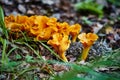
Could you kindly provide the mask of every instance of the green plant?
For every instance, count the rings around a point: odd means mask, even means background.
[[[115,50],[111,52],[106,52],[106,55],[104,55],[100,58],[88,63],[89,64],[83,65],[81,65],[69,63],[64,64],[63,62],[63,65],[67,65],[71,67],[71,70],[62,74],[63,75],[56,75],[54,78],[54,80],[119,80],[120,78],[120,74],[119,76],[120,72],[119,70],[120,68],[120,61],[119,63],[120,59],[120,55],[119,52],[120,54],[120,49],[116,49],[118,50]],[[106,67],[108,71],[103,70],[101,69],[106,69]],[[114,69],[113,70],[113,71],[109,69],[110,68]]]
[[[8,63],[8,57],[6,53],[7,45],[7,41],[4,39],[0,37],[0,42],[1,42],[3,46],[2,51],[2,56],[1,63],[4,64]]]
[[[2,29],[2,31],[7,39],[8,39],[8,31],[5,26],[4,19],[4,15],[2,7],[0,5],[0,26]]]
[[[92,25],[93,24],[92,21],[88,20],[88,18],[84,16],[80,19],[83,21],[83,24]]]
[[[86,0],[82,2],[80,2],[75,4],[74,6],[77,11],[81,13],[87,14],[91,13],[89,14],[94,14],[98,16],[99,17],[103,17],[103,9],[102,11],[103,7],[103,6],[99,4],[98,4],[92,0]]]
[[[116,6],[120,7],[120,5],[119,0],[107,0],[108,2]]]

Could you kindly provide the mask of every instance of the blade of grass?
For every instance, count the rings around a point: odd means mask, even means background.
[[[2,27],[3,31],[4,34],[7,39],[8,39],[8,32],[5,26],[4,19],[4,15],[2,7],[0,5],[0,26]]]
[[[2,53],[2,61],[1,59],[2,64],[7,63],[8,62],[8,58],[6,52],[7,43],[5,39],[2,39],[3,44],[2,42],[3,46]]]
[[[27,41],[28,41],[26,36],[25,35],[22,31],[20,31],[22,34],[26,42]]]
[[[0,21],[4,21],[4,15],[2,7],[0,5]]]
[[[24,74],[24,73],[38,68],[39,67],[30,67],[30,68],[20,71],[17,76],[14,76],[16,77],[12,80],[15,80],[20,76]]]
[[[34,49],[28,44],[24,42],[23,41],[24,44],[32,50],[33,50],[33,52],[37,55],[39,59],[43,59],[35,49]]]
[[[64,62],[65,62],[62,58],[58,57],[60,56],[56,54],[58,53],[56,53],[46,45],[42,42],[40,41],[38,41],[39,43],[51,52],[51,53]]]
[[[18,47],[13,47],[7,54],[7,58],[9,56],[11,52],[18,48],[19,49]]]

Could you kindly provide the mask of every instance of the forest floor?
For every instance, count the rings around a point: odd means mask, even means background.
[[[82,27],[81,33],[85,32],[86,33],[94,33],[98,35],[99,39],[94,43],[89,52],[86,62],[83,63],[77,62],[78,57],[82,52],[83,48],[82,43],[81,44],[77,38],[76,42],[71,43],[69,48],[68,48],[66,52],[66,56],[68,60],[68,62],[63,62],[58,56],[52,47],[45,42],[39,41],[30,40],[26,40],[26,34],[23,34],[23,37],[17,38],[17,39],[12,35],[9,34],[9,39],[6,39],[2,31],[2,28],[0,28],[0,80],[91,80],[119,80],[120,78],[120,61],[119,63],[120,57],[120,5],[118,0],[117,1],[107,0],[94,0],[97,2],[92,3],[93,6],[97,4],[97,6],[102,8],[89,8],[91,4],[88,0],[86,0],[87,4],[87,8],[81,7],[82,3],[84,5],[86,4],[85,1],[79,0],[1,0],[0,2],[0,6],[1,6],[4,12],[4,16],[6,17],[12,14],[15,15],[24,15],[28,16],[39,15],[50,17],[56,17],[58,22],[66,22],[72,25],[77,23],[81,25]]]

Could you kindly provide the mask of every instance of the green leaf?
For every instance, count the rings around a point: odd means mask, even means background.
[[[75,8],[78,12],[86,14],[94,14],[101,18],[102,16],[103,18],[103,9],[102,11],[103,7],[103,6],[98,4],[95,2],[92,1],[94,0],[85,0],[85,1],[77,3],[74,5]]]
[[[0,5],[0,21],[3,22],[4,20],[4,15],[2,7]]]
[[[84,24],[88,24],[91,25],[93,23],[89,20],[88,19],[87,17],[82,17],[82,22],[83,20]]]
[[[17,59],[21,59],[22,58],[21,55],[18,54],[14,57]]]
[[[5,72],[13,71],[13,73],[15,68],[17,68],[15,67],[21,63],[22,62],[14,61],[10,61],[12,62],[8,61],[10,62],[3,64],[5,65],[1,65],[0,70],[1,71],[7,71]]]
[[[120,1],[118,0],[106,0],[116,6],[120,7]]]
[[[25,57],[27,62],[32,62],[33,61],[33,57],[28,55]]]
[[[1,60],[2,64],[4,64],[8,62],[8,57],[6,53],[7,46],[7,42],[6,39],[4,39],[0,38],[2,42],[3,46],[2,53],[2,59]]]
[[[0,5],[0,27],[1,27],[4,34],[7,39],[8,39],[8,34],[7,30],[5,26],[4,19],[4,15],[2,7]]]

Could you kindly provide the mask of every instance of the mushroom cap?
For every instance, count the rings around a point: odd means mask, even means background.
[[[84,47],[91,46],[98,38],[98,36],[96,34],[92,33],[86,33],[88,34],[84,33],[82,33],[78,35],[78,39],[79,38],[81,43],[82,43]]]

